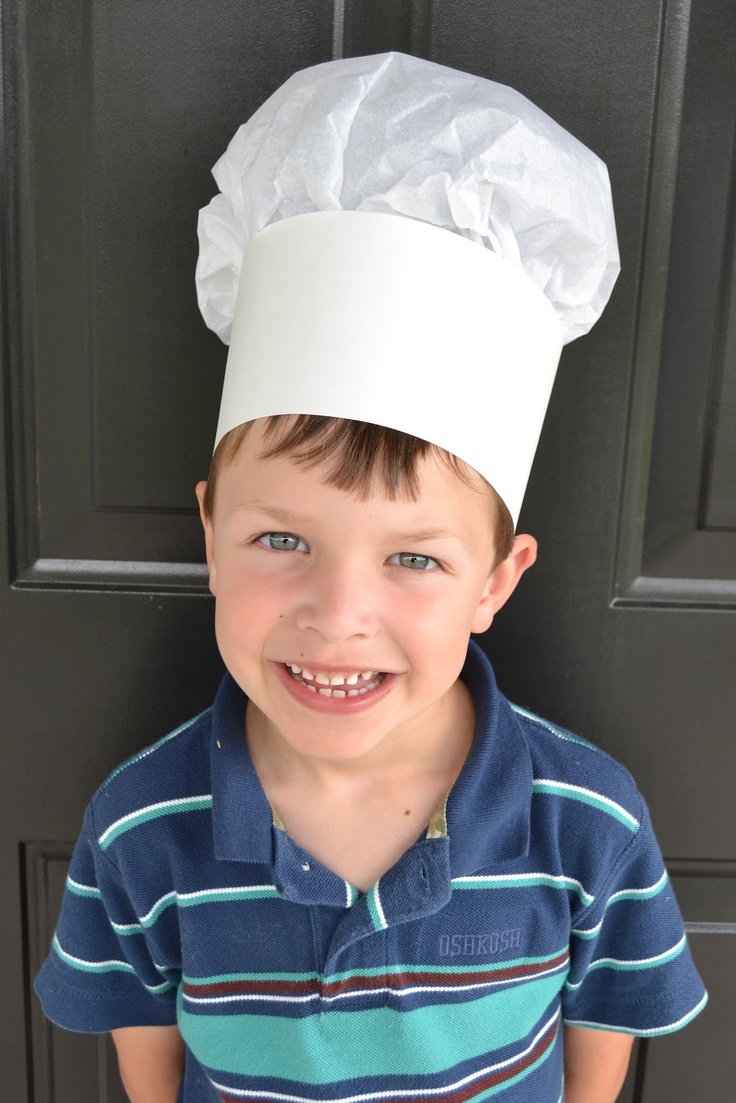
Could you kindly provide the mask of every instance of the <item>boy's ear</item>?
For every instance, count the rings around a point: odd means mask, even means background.
[[[537,541],[528,534],[516,535],[510,555],[494,567],[489,576],[471,627],[471,633],[483,633],[489,628],[497,611],[504,605],[515,589],[523,573],[535,563],[537,555]]]
[[[216,596],[216,570],[214,562],[214,532],[211,518],[207,516],[204,507],[204,498],[207,485],[205,481],[201,481],[194,487],[198,502],[200,517],[204,531],[206,556],[209,573],[209,587],[212,594]]]

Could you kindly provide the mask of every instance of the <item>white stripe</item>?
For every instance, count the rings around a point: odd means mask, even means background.
[[[155,803],[151,805],[143,807],[126,815],[109,826],[99,839],[100,846],[103,845],[106,838],[111,834],[120,826],[126,823],[137,819],[145,813],[156,811],[170,807],[177,806],[183,806],[204,800],[212,800],[211,794],[202,794],[202,795],[185,798],[181,798]]]
[[[69,885],[85,893],[101,898],[101,891],[95,886],[91,886],[85,885],[76,881],[69,876],[66,879]]]
[[[579,989],[584,981],[588,972],[598,965],[627,966],[651,965],[663,959],[668,958],[684,947],[687,938],[684,934],[680,941],[671,948],[661,954],[650,958],[626,960],[610,958],[604,958],[596,959],[590,962],[581,980],[577,982],[566,982],[565,987],[571,991]]]
[[[606,902],[604,911],[607,911],[608,907],[621,898],[648,898],[655,895],[660,888],[668,881],[668,872],[665,870],[657,882],[648,887],[640,889],[624,889],[612,894]],[[604,921],[605,916],[600,922],[591,928],[583,929],[572,929],[571,933],[583,936],[592,935],[600,931]]]
[[[609,1024],[591,1021],[564,1019],[565,1025],[588,1027],[615,1032],[626,1033],[642,1037],[649,1037],[672,1032],[684,1026],[695,1017],[708,1001],[707,992],[693,1009],[677,1021],[657,1028],[643,1029],[631,1026],[622,1027]]]
[[[183,993],[183,1002],[199,1005],[214,1005],[231,1003],[240,1001],[259,1002],[269,1002],[291,1004],[306,1004],[315,1000],[319,999],[319,992],[304,996],[271,996],[264,994],[247,993],[220,997],[198,997]]]
[[[254,886],[232,887],[221,887],[187,893],[170,892],[159,898],[145,915],[139,918],[139,923],[144,924],[150,921],[157,909],[168,901],[183,902],[193,901],[198,899],[209,900],[215,895],[224,894],[230,894],[234,897],[248,895],[255,892],[268,891],[276,891],[274,885],[256,885]],[[213,901],[222,903],[226,901]]]
[[[210,897],[214,894],[249,894],[254,892],[269,891],[276,891],[274,884],[264,884],[262,885],[217,887],[189,893],[176,893],[177,899],[181,901],[191,900],[202,897]]]
[[[598,748],[561,729],[554,726],[549,722],[518,705],[509,702],[513,711],[536,723],[560,739],[571,742],[580,744],[590,750],[598,751]]]
[[[571,929],[571,934],[573,934],[581,936],[592,935],[599,932],[603,925],[603,919],[598,924],[593,927],[585,929]]]
[[[166,894],[157,900],[151,909],[144,916],[139,917],[139,921],[142,925],[149,921],[158,908],[168,901],[177,901],[177,891],[173,891]]]
[[[352,903],[352,887],[350,883],[345,880],[346,896],[346,907],[351,909]]]
[[[175,986],[172,982],[165,982],[161,984],[156,986],[144,984],[144,987],[149,991],[153,993],[160,992],[174,988]]]
[[[127,931],[144,931],[140,923],[123,924],[119,924],[111,920],[111,927],[118,933],[123,933]]]
[[[388,925],[385,917],[379,892],[379,888],[380,880],[376,882],[373,890],[374,896],[374,901],[383,929],[387,929]]]
[[[106,789],[110,784],[118,775],[131,766],[139,762],[155,752],[161,747],[168,742],[184,732],[198,722],[201,717],[204,716],[206,709],[203,712],[181,724],[180,726],[117,767],[102,786]]]
[[[589,964],[588,969],[595,965],[605,963],[605,964],[620,965],[626,966],[652,964],[665,958],[675,953],[685,945],[687,936],[683,935],[679,941],[669,949],[658,955],[649,958],[625,960],[606,957],[607,958],[596,959]]]
[[[127,970],[135,972],[132,966],[126,961],[114,959],[99,961],[90,961],[76,957],[65,950],[59,942],[58,937],[54,936],[54,941],[63,958],[82,966],[97,968],[113,966],[121,966]]]
[[[534,783],[543,784],[547,784],[559,789],[575,792],[593,797],[597,800],[617,811],[637,828],[640,826],[639,821],[624,808],[616,802],[600,793],[586,788],[552,779],[537,778]]]
[[[145,988],[152,993],[160,992],[175,987],[173,983],[166,981],[158,985],[150,985],[143,982],[132,965],[124,960],[87,961],[70,954],[60,944],[58,937],[54,936],[54,941],[59,952],[64,960],[96,970],[105,967],[116,966],[133,973]],[[154,967],[160,972],[159,966]]]
[[[624,889],[612,894],[607,903],[607,906],[616,901],[619,897],[626,896],[640,896],[655,895],[657,890],[668,880],[668,872],[665,870],[657,882],[647,888],[637,889]]]
[[[482,1069],[452,1084],[432,1089],[421,1089],[393,1090],[355,1095],[333,1100],[331,1103],[367,1103],[372,1100],[407,1098],[420,1096],[428,1098],[444,1095],[470,1084],[484,1076],[520,1061],[532,1051],[539,1040],[558,1017],[557,1009],[547,1022],[539,1031],[527,1048],[522,1052],[497,1064]],[[233,1088],[211,1080],[212,1084],[218,1091],[245,1098],[252,1095],[285,1103],[315,1103],[314,1097],[306,1097],[263,1091],[251,1091]]]

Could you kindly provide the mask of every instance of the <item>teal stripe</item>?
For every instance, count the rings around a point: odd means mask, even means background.
[[[118,972],[126,972],[137,976],[135,968],[125,961],[113,960],[98,962],[86,961],[72,956],[62,948],[55,935],[51,947],[66,965],[80,972],[97,975]],[[144,987],[151,993],[160,993],[177,987],[168,981],[157,985],[148,985],[141,981]]]
[[[134,969],[128,962],[117,960],[111,960],[98,962],[88,961],[74,957],[65,951],[61,946],[55,935],[52,944],[53,948],[62,961],[71,967],[82,972],[98,974],[102,973],[121,972],[135,973]]]
[[[489,964],[485,963],[473,965],[427,965],[399,964],[391,966],[366,968],[358,971],[350,970],[332,974],[320,974],[314,971],[305,972],[251,973],[234,973],[200,977],[184,976],[182,980],[192,985],[208,985],[227,982],[278,981],[301,982],[315,980],[322,986],[358,977],[390,976],[408,974],[445,974],[455,976],[473,976],[480,971],[485,972],[499,971],[529,965],[543,965],[553,961],[568,950],[566,946],[554,953],[538,957],[526,957]]]
[[[380,898],[378,894],[379,890],[379,881],[370,890],[366,897],[369,912],[375,931],[380,931],[386,929],[387,924],[383,919],[379,908]]]
[[[299,1018],[252,1014],[211,1015],[189,1013],[179,992],[179,1027],[192,1051],[206,1053],[208,1066],[225,1072],[253,1076],[276,1076],[315,1085],[354,1078],[358,1068],[364,1076],[423,1076],[437,1073],[527,1037],[530,1022],[541,1021],[560,990],[565,975],[558,973],[448,1007],[445,1003],[404,1012],[384,1006],[371,1010],[350,1012],[326,1011]]]
[[[138,924],[112,924],[118,934],[123,936],[134,935],[154,925],[165,910],[174,905],[180,908],[191,907],[214,903],[226,903],[237,901],[272,898],[278,898],[279,894],[274,886],[257,886],[234,889],[224,888],[203,890],[190,894],[169,893],[162,897],[144,917],[138,917]]]
[[[73,894],[85,898],[89,898],[102,899],[101,891],[95,887],[87,886],[74,882],[68,876],[66,883],[66,888]]]
[[[641,900],[650,899],[660,894],[670,881],[666,870],[660,879],[655,885],[640,889],[631,889],[621,890],[611,895],[604,908],[604,916],[598,924],[588,929],[572,929],[571,933],[584,940],[594,939],[599,934],[604,922],[605,914],[610,906],[621,901]]]
[[[577,880],[564,876],[556,876],[540,873],[495,876],[471,876],[452,879],[452,889],[469,890],[502,889],[536,887],[543,886],[567,891],[571,890],[575,892],[584,904],[590,905],[596,898],[589,894]]]
[[[625,961],[609,958],[596,959],[588,966],[582,979],[577,982],[566,982],[565,986],[569,991],[578,990],[589,973],[601,968],[606,968],[619,972],[628,972],[641,971],[656,968],[673,960],[683,952],[686,946],[686,937],[684,936],[674,947],[662,954],[649,959]]]
[[[590,940],[597,937],[603,925],[603,920],[601,920],[595,927],[587,929],[572,929],[570,933],[583,940]]]
[[[541,779],[533,781],[532,788],[534,792],[549,794],[576,801],[596,808],[614,818],[628,828],[633,834],[639,830],[639,822],[625,809],[613,801],[599,794],[570,785],[546,779]]]
[[[151,745],[131,757],[116,768],[109,776],[103,784],[102,789],[106,788],[118,775],[136,763],[144,759],[153,753],[161,747],[194,725],[204,715],[207,710],[206,710],[183,723],[173,731],[169,733]]]
[[[628,972],[645,970],[658,967],[671,961],[677,957],[684,951],[686,943],[684,939],[668,952],[649,961],[621,961],[605,958],[594,961],[588,968],[587,973],[600,968],[608,968],[620,972]]]
[[[152,820],[169,815],[208,809],[212,807],[212,795],[184,798],[163,802],[143,808],[113,823],[102,835],[99,840],[99,844],[104,851],[120,836],[130,830]]]
[[[599,748],[589,742],[558,726],[515,704],[511,703],[511,707],[514,712],[530,720],[562,740],[577,744],[599,755],[602,753]]]
[[[627,900],[650,899],[662,892],[669,882],[669,877],[666,870],[660,879],[655,885],[641,889],[625,889],[612,894],[607,903],[606,907],[620,900]]]
[[[631,1026],[619,1026],[589,1021],[565,1019],[565,1024],[634,1035],[640,1037],[651,1037],[669,1034],[682,1028],[698,1015],[708,1002],[708,994],[706,993],[695,1007],[683,1017],[675,1022],[659,1028],[641,1029]]]

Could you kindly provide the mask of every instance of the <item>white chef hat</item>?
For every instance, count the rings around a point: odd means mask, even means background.
[[[242,422],[274,414],[316,414],[377,423],[426,439],[465,460],[495,487],[516,522],[563,344],[588,331],[602,312],[620,268],[607,169],[588,149],[520,94],[505,86],[415,57],[391,53],[330,62],[296,73],[239,129],[212,172],[221,192],[200,212],[197,290],[204,321],[230,346],[216,441]]]

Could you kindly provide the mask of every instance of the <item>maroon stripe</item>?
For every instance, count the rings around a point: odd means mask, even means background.
[[[371,977],[355,975],[343,980],[329,983],[324,986],[323,993],[326,997],[358,989],[370,989],[384,986],[398,989],[415,986],[458,986],[489,981],[504,981],[532,976],[563,964],[567,961],[568,953],[565,951],[556,957],[543,963],[529,964],[506,968],[489,968],[466,973],[444,972],[405,972]]]
[[[328,982],[321,986],[316,978],[297,981],[268,979],[219,982],[209,984],[183,983],[183,993],[195,997],[212,997],[229,995],[250,994],[300,996],[320,994],[325,998],[360,990],[370,990],[387,987],[397,990],[415,986],[458,986],[495,981],[514,980],[532,976],[565,963],[568,955],[565,950],[556,957],[544,962],[504,968],[488,968],[467,973],[443,972],[407,972],[369,976],[357,974],[339,981]]]
[[[556,1019],[536,1044],[531,1052],[511,1066],[488,1073],[462,1088],[448,1094],[437,1093],[430,1096],[424,1095],[413,1097],[404,1095],[395,1097],[382,1097],[381,1103],[429,1103],[430,1100],[437,1103],[466,1103],[499,1084],[517,1077],[542,1057],[552,1046],[556,1037],[560,1019]],[[226,1092],[220,1094],[224,1103],[261,1103],[273,1103],[273,1101],[256,1095],[236,1096]]]

